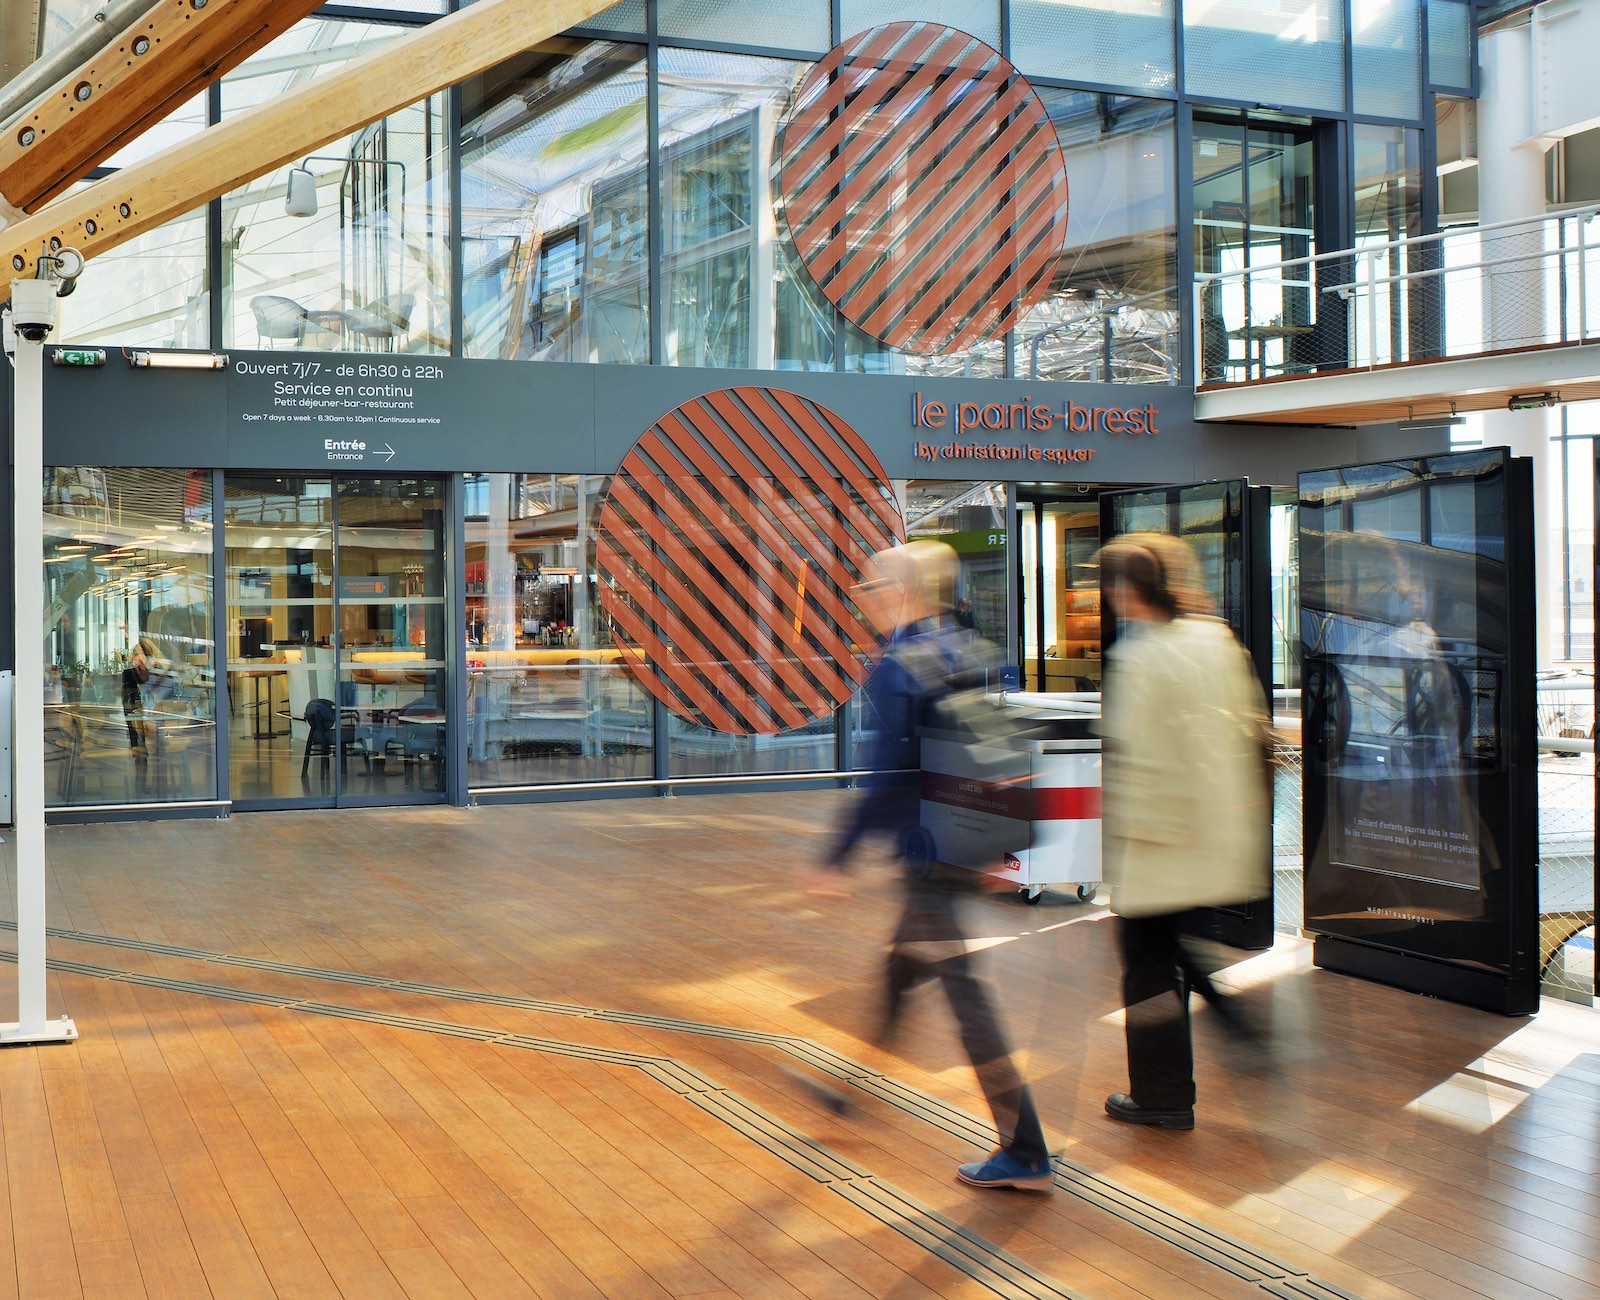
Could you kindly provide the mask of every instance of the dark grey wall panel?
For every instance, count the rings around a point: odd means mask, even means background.
[[[1246,475],[1257,483],[1292,484],[1300,471],[1365,455],[1376,435],[1350,430],[1196,426],[1189,391],[1172,387],[921,378],[904,376],[507,362],[377,354],[234,352],[226,372],[132,370],[114,352],[104,368],[48,368],[46,460],[59,464],[176,466],[376,472],[521,471],[610,473],[645,429],[682,402],[718,388],[755,384],[795,391],[825,406],[856,429],[880,457],[889,476],[1053,483],[1169,483]],[[1383,445],[1415,454],[1443,448],[1440,435],[1409,435],[1401,447],[1386,430]]]

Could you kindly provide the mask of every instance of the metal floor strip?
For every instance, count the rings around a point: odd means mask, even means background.
[[[797,1062],[858,1089],[987,1152],[995,1145],[992,1127],[985,1121],[807,1039],[667,1016],[588,1007],[514,995],[496,994],[247,957],[182,946],[52,927],[46,933],[53,938],[332,982],[410,993],[452,1001],[502,1006],[521,1010],[764,1045],[778,1049]],[[1054,1162],[1056,1187],[1229,1273],[1279,1295],[1281,1284],[1293,1284],[1296,1295],[1322,1300],[1346,1300],[1346,1294],[1337,1287],[1223,1233],[1196,1222],[1084,1166],[1057,1155]],[[643,1067],[644,1055],[516,1035],[496,1035],[498,1041],[535,1050]],[[692,1074],[690,1068],[667,1057],[653,1057],[656,1066]],[[354,1017],[389,1024],[406,1018],[358,1011]],[[321,1005],[284,997],[270,1004],[314,1010]],[[195,991],[217,989],[210,996],[227,996],[225,986],[195,985]],[[147,977],[125,972],[121,978],[145,983]],[[701,1075],[700,1090],[719,1090]],[[0,920],[0,929],[15,931],[15,922]],[[52,961],[62,969],[75,969],[76,963]],[[85,967],[81,973],[97,973],[106,968]],[[455,1037],[477,1037],[476,1032],[457,1032]]]
[[[1081,1300],[1078,1294],[1040,1273],[981,1236],[940,1215],[793,1128],[671,1058],[520,1035],[454,1023],[305,1000],[49,958],[50,969],[117,982],[397,1028],[636,1068],[671,1087],[686,1099],[824,1187],[834,1191],[904,1237],[926,1249],[1005,1300]],[[16,953],[0,950],[0,960],[16,962]],[[707,1085],[684,1088],[683,1082]]]

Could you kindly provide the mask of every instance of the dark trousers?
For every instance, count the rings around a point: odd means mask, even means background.
[[[887,1041],[898,1023],[906,991],[920,982],[938,980],[958,1024],[961,1040],[985,1094],[1004,1149],[1032,1166],[1048,1160],[1044,1135],[1031,1093],[1014,1066],[997,1009],[987,985],[978,977],[965,946],[965,933],[959,916],[960,897],[969,887],[956,880],[905,881],[904,904],[887,959],[884,1017],[879,1041]]]
[[[1195,1093],[1188,1001],[1190,971],[1182,940],[1186,912],[1120,918],[1120,935],[1124,966],[1123,988],[1130,1097],[1141,1107],[1156,1110],[1185,1110],[1194,1107]]]

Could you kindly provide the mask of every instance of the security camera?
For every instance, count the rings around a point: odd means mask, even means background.
[[[18,279],[12,283],[11,308],[13,324],[18,335],[29,342],[40,343],[51,333],[57,321],[57,286],[49,279]]]

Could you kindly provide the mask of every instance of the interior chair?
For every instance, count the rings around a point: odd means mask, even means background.
[[[397,340],[408,332],[416,295],[409,293],[392,294],[368,304],[364,312],[352,321],[351,331],[367,345],[386,351],[394,351]]]
[[[337,714],[332,701],[322,698],[310,700],[305,709],[303,719],[307,727],[307,738],[303,757],[301,773],[302,780],[307,777],[311,757],[315,754],[322,758],[321,770],[325,778],[329,767],[328,761],[335,751],[337,728]]]
[[[407,785],[411,784],[414,771],[420,771],[421,765],[430,760],[442,769],[445,744],[445,726],[442,721],[435,724],[406,722],[407,717],[440,713],[439,706],[433,698],[424,696],[409,702],[392,713],[393,733],[385,742],[385,754],[392,753],[401,758],[405,765]]]
[[[292,340],[296,347],[304,344],[307,331],[311,324],[307,310],[302,305],[290,298],[273,295],[259,295],[251,298],[250,305],[255,318],[259,341],[264,345],[271,339],[271,346],[276,348],[278,340]]]

